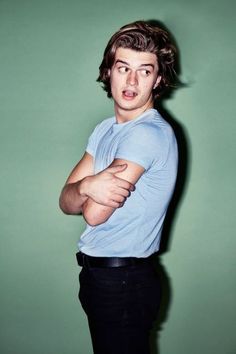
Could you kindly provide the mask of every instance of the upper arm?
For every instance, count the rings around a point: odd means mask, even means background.
[[[106,206],[99,204],[92,200],[93,199],[88,198],[88,200],[84,203],[83,208],[83,215],[87,223],[93,226],[98,225],[107,221],[116,209],[111,207]],[[140,165],[127,160],[119,159],[115,159],[109,167],[117,165],[127,164],[127,168],[121,172],[116,174],[116,176],[125,180],[133,184],[137,184],[136,183],[143,173],[145,169]]]
[[[127,168],[123,171],[116,174],[117,177],[124,179],[133,184],[137,184],[136,183],[141,176],[145,170],[141,165],[124,159],[116,158],[118,159],[114,159],[114,160],[110,166],[121,165],[126,164],[127,166]]]
[[[67,179],[66,184],[73,183],[74,183],[81,180],[86,177],[94,174],[93,169],[93,157],[89,153],[85,152],[83,156],[76,166],[74,167],[69,176]]]
[[[162,129],[153,124],[149,124],[143,122],[132,128],[124,135],[118,145],[115,157],[117,159],[124,159],[135,163],[140,165],[146,169],[144,170],[149,170],[154,164],[161,165],[165,161],[169,146],[164,129]]]

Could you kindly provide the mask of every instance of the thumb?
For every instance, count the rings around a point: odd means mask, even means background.
[[[129,165],[125,164],[119,164],[121,165],[116,165],[108,168],[108,171],[111,173],[115,173],[113,174],[124,171],[127,167]]]

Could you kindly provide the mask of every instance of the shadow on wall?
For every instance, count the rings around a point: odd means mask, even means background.
[[[167,322],[171,305],[173,293],[170,278],[165,268],[161,263],[160,256],[169,251],[172,235],[172,229],[175,221],[176,213],[185,190],[189,173],[190,143],[187,137],[187,134],[183,127],[174,116],[169,113],[165,106],[165,101],[173,97],[175,89],[172,88],[165,92],[165,94],[155,102],[155,107],[166,121],[171,125],[175,133],[178,145],[179,156],[179,160],[176,184],[175,189],[166,216],[162,233],[162,239],[159,253],[154,259],[155,267],[160,279],[162,288],[162,298],[158,317],[154,324],[154,326],[151,337],[151,354],[161,354],[158,345],[158,334],[163,328],[164,323]],[[175,69],[178,78],[181,73],[180,58],[180,52],[178,46],[174,37],[166,26],[162,22],[152,19],[147,22],[168,31],[171,35],[172,40],[178,51]],[[177,88],[189,87],[178,79],[177,84]]]

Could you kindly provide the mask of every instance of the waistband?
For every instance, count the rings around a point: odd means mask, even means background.
[[[77,261],[79,266],[91,268],[91,267],[98,268],[105,268],[124,267],[138,265],[143,265],[147,264],[151,262],[152,256],[146,257],[148,258],[125,257],[96,257],[87,255],[81,252],[77,252],[76,255]]]

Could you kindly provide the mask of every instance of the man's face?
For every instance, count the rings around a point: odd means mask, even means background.
[[[134,118],[149,108],[153,107],[153,100],[152,91],[160,82],[161,78],[158,74],[158,67],[156,55],[148,52],[138,52],[134,50],[120,47],[116,51],[114,63],[110,71],[110,80],[112,97],[113,97],[115,105],[115,112],[119,117],[119,114],[128,120]]]

